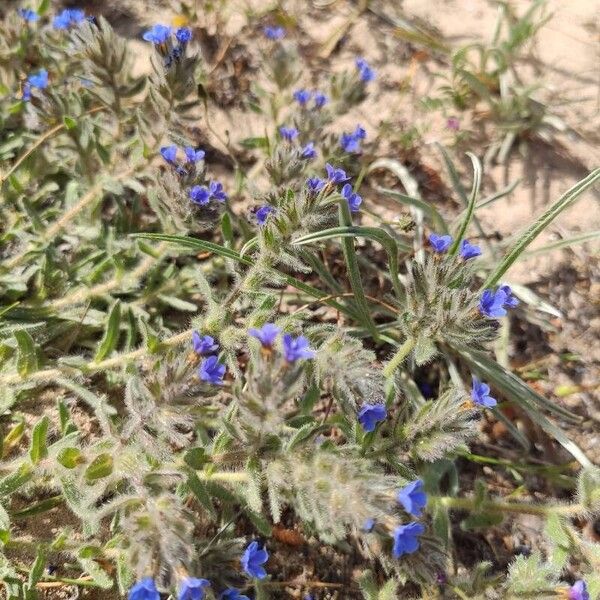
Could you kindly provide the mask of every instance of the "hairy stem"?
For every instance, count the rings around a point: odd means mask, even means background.
[[[412,338],[407,338],[403,344],[400,347],[396,353],[383,369],[383,373],[386,378],[390,378],[401,364],[406,357],[411,351],[415,344],[415,340]]]
[[[432,502],[439,504],[447,508],[457,510],[475,510],[483,512],[507,512],[537,515],[559,514],[565,516],[574,516],[585,512],[586,510],[582,505],[578,504],[568,505],[564,504],[558,505],[552,505],[536,504],[520,502],[505,502],[493,500],[488,500],[480,501],[474,498],[436,497],[431,497]]]

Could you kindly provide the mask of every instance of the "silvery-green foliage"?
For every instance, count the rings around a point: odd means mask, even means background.
[[[0,99],[0,158],[15,165],[2,181],[0,268],[0,340],[0,414],[6,423],[0,470],[0,575],[10,599],[29,600],[55,556],[89,576],[90,585],[105,590],[117,584],[122,595],[139,579],[152,575],[161,593],[173,593],[184,574],[211,579],[215,597],[224,587],[246,585],[239,570],[241,551],[251,537],[270,538],[273,525],[290,518],[305,533],[344,552],[352,545],[391,579],[379,586],[365,578],[361,584],[368,600],[395,598],[401,583],[434,585],[452,550],[437,534],[427,511],[439,499],[427,488],[430,504],[423,515],[402,509],[397,491],[421,477],[428,481],[442,458],[449,464],[477,432],[479,412],[461,386],[444,387],[438,397],[424,401],[417,392],[414,364],[425,365],[453,345],[482,348],[495,337],[495,322],[480,315],[475,267],[457,256],[426,255],[423,261],[398,248],[409,237],[404,227],[383,238],[384,229],[349,226],[340,187],[325,179],[319,191],[309,190],[307,177],[322,177],[328,159],[356,174],[365,166],[359,157],[340,154],[337,131],[322,131],[366,97],[368,87],[355,71],[335,75],[325,90],[333,102],[315,112],[293,105],[285,125],[299,128],[298,144],[279,139],[273,96],[261,88],[265,134],[255,145],[236,138],[229,150],[254,148],[265,178],[247,181],[243,164],[230,203],[191,204],[190,189],[214,181],[211,162],[166,161],[159,152],[163,146],[196,147],[193,126],[206,99],[197,96],[197,83],[207,76],[193,43],[174,56],[172,39],[151,49],[151,74],[133,77],[131,48],[103,18],[59,32],[46,25],[22,38],[13,14],[0,35],[0,81],[14,95]],[[524,597],[559,585],[559,571],[575,556],[589,575],[598,561],[598,546],[583,539],[564,512],[547,519],[546,532],[552,544],[550,561],[516,559],[503,590]],[[388,246],[381,262],[391,268],[367,273],[399,281],[392,267],[403,256],[408,264],[384,311],[368,308],[372,326],[361,315],[362,269],[355,268],[353,234]],[[283,99],[302,74],[297,49],[287,40],[265,52],[265,69]],[[66,509],[73,524],[41,539],[37,549],[19,534],[18,520],[58,507]],[[189,348],[191,330],[214,337],[227,375],[214,383],[201,379],[199,368],[206,359]],[[51,85],[22,101],[17,85],[30,70],[27,56],[52,70]],[[598,513],[598,476],[592,468],[579,477],[577,515]],[[395,559],[392,554],[394,529],[413,520],[424,525],[418,548]],[[346,264],[330,271],[319,251],[338,258],[336,234],[301,244],[301,237],[340,226]],[[387,379],[382,366],[392,345],[413,341],[411,359]],[[287,357],[282,335],[305,336],[316,356],[300,360]],[[263,224],[238,209],[237,201],[250,191],[253,202],[274,209]],[[248,330],[274,321],[282,330],[272,344],[261,344]],[[464,584],[475,593],[492,591],[482,567]],[[169,247],[130,235],[157,232],[178,236]],[[359,415],[371,406],[386,413],[370,431]],[[39,401],[44,413],[26,421],[17,411]],[[312,141],[320,147],[314,163],[301,156],[301,145]],[[29,559],[29,580],[21,581],[22,555]],[[268,586],[253,582],[256,598],[266,597]],[[322,307],[336,311],[323,318]]]

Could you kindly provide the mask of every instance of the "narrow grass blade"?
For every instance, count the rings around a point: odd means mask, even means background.
[[[472,162],[474,175],[473,178],[473,184],[470,196],[468,200],[466,212],[449,252],[450,255],[455,255],[458,251],[461,241],[465,235],[467,229],[474,215],[475,203],[478,196],[481,184],[482,170],[481,164],[478,158],[473,153],[467,153]]]
[[[556,241],[536,249],[526,252],[522,255],[522,259],[526,259],[535,256],[543,255],[552,251],[569,247],[575,245],[580,244],[594,240],[600,239],[600,230],[589,232]]]
[[[483,287],[488,288],[497,284],[503,276],[522,254],[527,246],[563,211],[569,207],[588,189],[600,180],[600,168],[593,171],[585,178],[580,181],[571,188],[537,220],[533,223],[517,241],[495,270],[490,274]]]

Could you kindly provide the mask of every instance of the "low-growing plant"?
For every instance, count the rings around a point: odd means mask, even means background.
[[[377,70],[360,56],[353,68],[312,89],[298,65],[296,46],[286,29],[270,21],[255,36],[264,51],[264,77],[244,100],[261,120],[264,137],[234,136],[225,143],[236,178],[219,175],[216,147],[199,143],[198,119],[210,127],[210,68],[202,61],[192,27],[151,26],[143,35],[151,55],[150,75],[132,75],[133,51],[103,17],[91,18],[76,8],[50,15],[45,1],[35,12],[25,8],[7,14],[0,39],[2,196],[0,287],[0,412],[4,425],[0,487],[0,576],[9,599],[35,599],[47,583],[117,591],[133,600],[156,600],[164,593],[180,600],[281,597],[290,585],[321,598],[322,582],[276,580],[275,527],[287,527],[342,553],[360,552],[374,573],[364,572],[357,585],[367,599],[400,597],[585,598],[600,593],[599,546],[581,537],[577,521],[600,513],[599,472],[549,416],[577,420],[568,410],[544,398],[495,361],[488,351],[503,318],[521,304],[503,276],[542,229],[600,178],[598,169],[570,190],[517,240],[501,261],[481,263],[482,248],[466,238],[477,206],[482,168],[473,154],[474,182],[463,215],[452,225],[420,197],[395,161],[368,163],[361,150],[370,137],[360,124],[347,131],[336,129],[336,117],[347,114],[368,95]],[[502,412],[499,402],[522,409],[582,464],[573,501],[550,505],[489,496],[482,482],[473,490],[446,492],[442,479],[456,475],[455,458],[466,455],[486,411],[503,420],[522,444],[529,443]],[[469,528],[492,526],[513,512],[542,517],[550,551],[516,559],[504,578],[483,563],[467,573],[453,569],[452,513],[461,511]],[[376,191],[363,183],[384,167],[399,175],[409,194],[387,188],[381,192],[409,209],[397,223],[384,223],[375,209]],[[20,531],[22,522],[63,506],[73,516],[34,540]],[[428,392],[420,372],[429,365],[438,376]],[[579,581],[564,579],[567,564],[576,565]]]

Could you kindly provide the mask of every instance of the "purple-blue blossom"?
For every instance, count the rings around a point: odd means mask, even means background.
[[[392,551],[393,557],[397,559],[406,554],[410,554],[416,552],[420,545],[419,537],[425,532],[425,527],[421,523],[411,522],[410,523],[396,527],[393,533],[393,549]]]
[[[152,578],[145,578],[133,585],[128,592],[128,600],[160,600],[160,596],[158,591]]]
[[[209,203],[210,199],[210,193],[209,189],[205,186],[195,185],[189,190],[188,194],[190,198],[193,203],[198,205],[203,206]]]
[[[482,252],[479,246],[471,244],[467,239],[462,239],[460,246],[460,254],[463,259],[466,260],[480,256]]]
[[[479,309],[482,314],[491,318],[497,318],[505,316],[507,313],[506,308],[515,308],[520,302],[512,293],[511,289],[507,284],[499,287],[496,291],[489,289],[484,290],[479,305]]]
[[[375,79],[376,75],[375,71],[373,70],[365,59],[361,57],[357,57],[355,61],[356,66],[359,72],[359,77],[365,84]]]
[[[31,88],[46,89],[48,86],[48,72],[43,68],[38,71],[29,75],[23,87],[23,92],[22,97],[24,101],[29,101],[31,98]]]
[[[358,420],[364,431],[368,433],[374,431],[378,423],[384,420],[387,416],[387,410],[384,404],[365,404],[358,413]]]
[[[340,145],[345,152],[352,153],[360,153],[361,149],[360,142],[366,138],[366,130],[359,125],[357,125],[356,129],[350,133],[343,133],[340,138]]]
[[[362,202],[362,197],[353,191],[351,184],[347,183],[342,188],[341,194],[346,200],[348,204],[349,208],[351,212],[357,212]]]
[[[301,148],[301,152],[300,155],[302,158],[310,160],[315,158],[317,154],[313,142],[308,142],[305,146]]]
[[[206,335],[202,336],[197,330],[192,333],[192,345],[193,349],[197,354],[202,355],[208,355],[213,353],[217,351],[220,346],[216,342],[212,336]]]
[[[282,138],[283,139],[289,142],[293,141],[294,139],[298,137],[299,132],[296,128],[292,127],[281,126],[279,129],[279,132]]]
[[[303,89],[299,89],[294,92],[293,95],[294,100],[299,103],[302,107],[305,107],[312,97],[312,93],[310,91]]]
[[[37,12],[36,12],[31,9],[18,8],[17,12],[25,21],[29,22],[33,22],[38,21],[40,17]]]
[[[590,600],[590,596],[588,590],[586,582],[582,580],[578,580],[570,588],[568,592],[568,600]]]
[[[497,402],[490,394],[490,386],[481,381],[474,375],[472,378],[472,384],[471,397],[474,403],[478,406],[489,408],[496,406]]]
[[[181,44],[185,45],[191,40],[192,36],[192,31],[186,27],[182,27],[177,29],[175,34],[176,38],[179,42]]]
[[[285,36],[286,32],[284,28],[280,26],[267,26],[262,29],[264,34],[268,39],[277,40],[281,39]]]
[[[78,24],[85,20],[85,12],[81,9],[65,9],[53,18],[52,24],[55,29],[62,30]]]
[[[257,223],[261,226],[265,224],[270,214],[274,213],[276,212],[275,208],[269,205],[264,205],[260,207],[255,211],[255,216]]]
[[[248,332],[250,336],[258,339],[263,347],[268,348],[272,347],[277,335],[281,332],[281,328],[272,323],[266,323],[260,328],[250,328]]]
[[[206,579],[187,577],[180,584],[178,596],[178,600],[203,600],[205,597],[205,588],[211,586],[210,581]]]
[[[205,155],[205,150],[197,150],[190,146],[184,148],[184,151],[187,161],[193,163],[198,162],[203,159],[204,159]]]
[[[327,95],[321,92],[315,92],[313,97],[314,103],[315,108],[319,109],[326,105],[328,103],[329,99]]]
[[[324,188],[326,183],[323,179],[316,177],[308,178],[306,182],[307,187],[310,191],[315,193],[320,191]]]
[[[422,480],[417,479],[404,487],[397,492],[397,500],[409,514],[416,517],[420,517],[424,508],[427,503],[427,496],[424,490],[424,484]]]
[[[290,334],[284,334],[283,339],[283,344],[285,360],[290,363],[303,359],[312,359],[317,354],[314,350],[310,348],[308,339],[301,335],[295,338]]]
[[[219,385],[223,383],[223,379],[226,369],[225,365],[219,362],[218,357],[213,355],[214,356],[209,356],[202,361],[198,370],[199,376],[201,380],[215,385]]]
[[[337,168],[328,163],[325,164],[328,180],[328,181],[334,184],[344,183],[350,179],[342,168]]]
[[[257,541],[253,541],[248,545],[243,554],[240,561],[244,570],[248,576],[259,579],[265,578],[267,574],[262,565],[268,561],[269,555],[265,549],[260,547]]]
[[[152,43],[156,45],[160,45],[166,43],[169,39],[172,33],[172,28],[168,26],[161,24],[155,24],[148,30],[142,36],[144,40]]]
[[[505,294],[506,298],[503,304],[508,308],[514,308],[519,305],[519,301],[513,293],[509,285],[504,284],[499,287],[499,290]]]
[[[432,232],[429,236],[429,242],[435,252],[439,253],[443,253],[447,251],[453,241],[452,236],[448,235],[439,235]]]
[[[234,588],[229,588],[220,594],[219,600],[250,600],[246,595],[242,595],[239,589]]]
[[[177,155],[177,147],[174,145],[170,145],[168,146],[164,146],[160,148],[160,153],[165,161],[171,164],[175,163]]]

